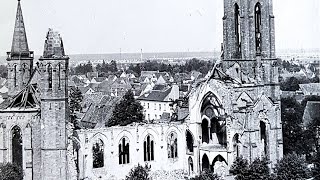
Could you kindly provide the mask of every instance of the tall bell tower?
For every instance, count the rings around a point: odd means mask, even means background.
[[[274,18],[273,11],[272,0],[225,0],[224,3],[223,31],[223,35],[224,45],[223,43],[224,52],[223,59],[226,60],[238,59],[247,60],[255,60],[259,55],[263,58],[275,58],[275,37]]]
[[[10,52],[7,52],[8,76],[8,95],[12,97],[22,90],[27,84],[30,78],[32,72],[33,64],[33,51],[29,51],[25,27],[22,12],[20,0],[18,0],[17,12],[16,15],[14,31],[11,50]]]
[[[67,179],[67,144],[66,123],[68,120],[68,95],[67,84],[69,57],[65,55],[62,39],[59,33],[50,29],[49,30],[46,37],[43,56],[39,60],[39,69],[41,76],[40,84],[41,96],[41,171],[41,179],[45,180],[52,179]]]

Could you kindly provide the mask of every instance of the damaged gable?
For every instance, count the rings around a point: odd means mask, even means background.
[[[14,97],[13,98],[12,102],[9,104],[8,108],[17,108],[21,109],[34,108],[39,107],[40,103],[39,99],[38,101],[39,93],[39,92],[36,84],[29,84],[19,93]]]

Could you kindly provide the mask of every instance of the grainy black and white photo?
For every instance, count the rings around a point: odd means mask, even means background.
[[[90,0],[1,0],[0,5],[0,180],[320,180],[320,0]]]

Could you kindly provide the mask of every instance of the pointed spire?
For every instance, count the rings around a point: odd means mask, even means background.
[[[11,53],[15,54],[18,53],[27,52],[29,51],[26,34],[23,18],[21,7],[20,0],[18,0],[18,4],[16,18],[14,32],[12,44]]]
[[[53,30],[54,29],[49,28],[46,39],[45,44],[43,56],[45,58],[49,58],[58,57],[60,58],[65,56],[65,55],[62,38],[58,32]]]

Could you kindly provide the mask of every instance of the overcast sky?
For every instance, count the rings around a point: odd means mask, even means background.
[[[42,54],[44,41],[48,28],[51,27],[60,32],[63,38],[66,52],[70,54],[109,53],[118,53],[121,47],[122,52],[140,52],[140,48],[145,52],[205,51],[220,50],[220,45],[222,41],[222,30],[223,0],[21,0],[22,7],[29,45],[29,48],[37,54]],[[276,25],[276,49],[283,49],[320,48],[320,0],[273,0]],[[1,55],[10,50],[17,4],[17,0],[0,0],[0,51]]]

